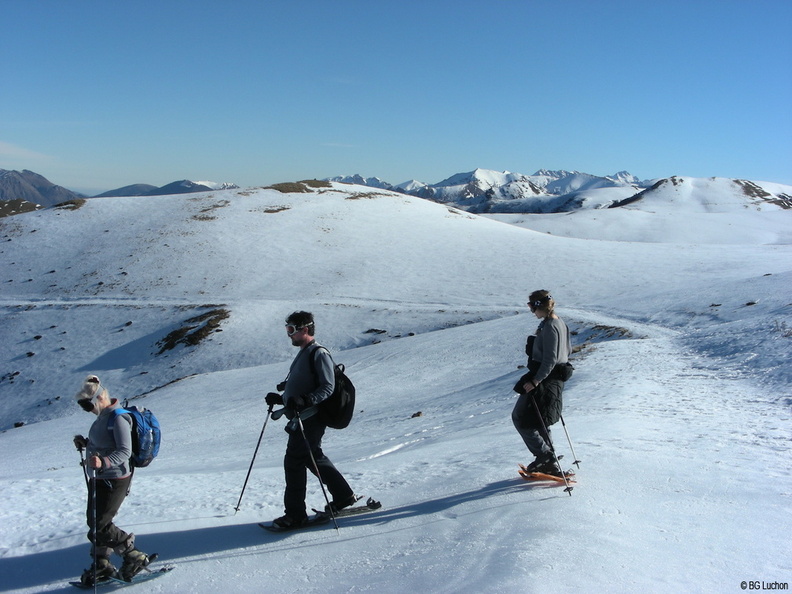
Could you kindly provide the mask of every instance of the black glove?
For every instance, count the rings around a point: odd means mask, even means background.
[[[535,335],[529,335],[526,341],[525,352],[529,359],[530,362],[532,355],[533,347],[536,337]]]
[[[88,440],[84,436],[80,435],[74,435],[73,442],[76,448],[81,451],[87,447]]]
[[[306,396],[295,396],[290,398],[289,405],[296,411],[301,411],[311,406],[311,400]]]
[[[284,391],[286,387],[287,382],[288,381],[284,380],[276,386],[276,389],[280,392]]]
[[[275,392],[271,392],[266,395],[265,400],[266,404],[270,406],[281,405],[284,403],[282,395]]]

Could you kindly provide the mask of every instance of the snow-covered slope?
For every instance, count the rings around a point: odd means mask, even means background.
[[[79,208],[30,212],[0,220],[0,362],[1,459],[0,568],[4,591],[58,591],[90,562],[84,534],[84,482],[70,437],[86,431],[92,420],[71,399],[85,373],[97,371],[113,394],[156,410],[164,427],[163,450],[152,466],[139,471],[117,523],[137,533],[140,547],[178,565],[172,574],[135,590],[186,592],[305,592],[704,591],[737,589],[742,580],[789,581],[790,566],[790,389],[792,255],[788,211],[738,202],[718,208],[680,208],[693,198],[653,195],[620,208],[592,211],[607,216],[608,240],[590,238],[582,214],[559,216],[555,234],[510,225],[402,194],[337,184],[291,195],[264,189],[230,190],[168,197],[92,199]],[[358,409],[350,429],[327,433],[324,449],[359,492],[382,500],[382,511],[339,522],[342,528],[273,536],[255,525],[281,513],[283,422],[269,422],[239,514],[233,512],[264,420],[263,395],[285,376],[294,351],[283,332],[283,318],[298,307],[316,313],[318,338],[343,362],[358,388]],[[524,308],[525,296],[535,288],[550,288],[574,332],[576,371],[565,392],[565,422],[581,465],[572,497],[555,488],[526,484],[515,476],[516,464],[529,458],[509,419],[526,336],[538,323]],[[774,242],[747,233],[728,246],[712,241],[761,213]],[[167,349],[172,330],[206,328],[202,342]],[[573,458],[562,426],[553,431],[559,452]],[[311,482],[309,504],[324,505],[318,484]],[[632,243],[635,225],[652,237]],[[673,221],[684,233],[664,235]],[[696,241],[703,227],[709,241]]]

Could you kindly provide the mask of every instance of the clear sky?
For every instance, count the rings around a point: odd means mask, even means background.
[[[30,169],[67,188],[98,192],[135,183],[162,185],[179,179],[229,181],[245,186],[358,173],[397,184],[413,178],[430,184],[477,167],[530,174],[541,168],[576,170],[602,176],[626,170],[643,179],[680,175],[732,177],[792,184],[792,3],[788,0],[671,0],[655,3],[637,0],[153,0],[0,0],[0,169]]]

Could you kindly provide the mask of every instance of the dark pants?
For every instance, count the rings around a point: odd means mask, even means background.
[[[512,413],[512,419],[515,427],[531,453],[538,458],[552,453],[552,441],[549,426],[557,421],[560,410],[561,395],[563,388],[563,383],[558,380],[546,380],[530,393],[520,395]],[[542,414],[541,418],[537,411],[537,405]]]
[[[306,516],[306,507],[307,469],[316,474],[310,454],[312,452],[321,477],[333,500],[339,502],[350,498],[354,493],[344,478],[322,451],[320,443],[327,427],[315,415],[302,421],[304,429],[305,438],[298,427],[290,431],[284,462],[286,487],[284,497],[285,514],[297,520]]]
[[[127,550],[133,548],[134,536],[127,533],[116,526],[113,520],[129,491],[131,484],[131,476],[121,479],[91,479],[89,484],[87,509],[88,539],[94,544],[96,556],[109,558],[114,550],[122,555]],[[95,513],[96,522],[94,526],[94,489],[96,494],[96,502]]]

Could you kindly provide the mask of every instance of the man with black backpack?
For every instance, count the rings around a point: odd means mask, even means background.
[[[314,340],[315,326],[313,315],[309,312],[300,311],[290,314],[286,320],[286,331],[293,345],[301,350],[292,362],[287,379],[276,387],[284,393],[270,392],[265,399],[270,407],[283,404],[285,414],[290,420],[285,429],[289,435],[284,461],[286,486],[284,497],[284,515],[273,521],[273,527],[284,530],[295,529],[305,526],[308,522],[305,502],[307,483],[306,469],[319,476],[333,498],[329,505],[334,513],[353,504],[356,500],[355,494],[345,479],[323,452],[321,446],[321,441],[328,424],[319,405],[333,395],[336,383],[334,362],[328,351]]]

